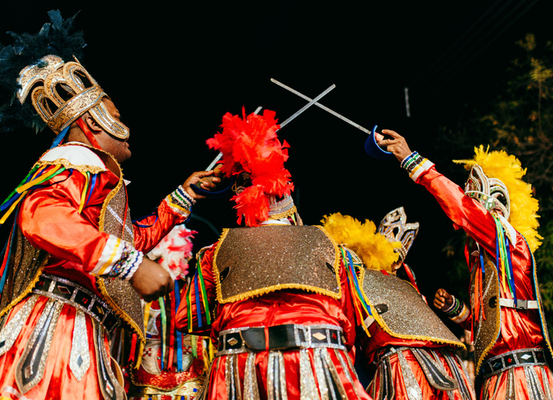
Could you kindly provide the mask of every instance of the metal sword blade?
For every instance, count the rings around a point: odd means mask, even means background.
[[[371,131],[354,122],[338,113],[327,107],[321,104],[316,102],[315,105],[344,121],[362,131],[370,135]],[[292,88],[272,78],[271,77],[271,82],[272,82],[293,93],[304,99],[309,101],[313,101],[313,100]]]
[[[280,128],[284,127],[286,125],[302,113],[308,108],[310,107],[323,97],[329,92],[335,88],[336,86],[337,85],[333,84],[323,92],[316,97],[315,99],[309,100],[309,103],[304,106],[299,110],[283,122],[280,124]]]

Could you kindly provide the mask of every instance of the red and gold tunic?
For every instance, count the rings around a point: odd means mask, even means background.
[[[113,383],[114,374],[111,370],[107,334],[99,322],[91,318],[92,314],[71,305],[75,298],[63,299],[64,291],[72,292],[78,297],[74,284],[81,286],[79,293],[88,293],[87,299],[99,299],[106,304],[95,315],[111,310],[134,335],[134,340],[140,343],[143,327],[142,314],[129,315],[123,300],[132,295],[135,302],[137,294],[122,286],[120,295],[107,300],[105,287],[121,278],[110,278],[129,256],[149,251],[178,223],[183,222],[189,214],[171,203],[169,198],[163,200],[154,215],[133,226],[130,219],[122,175],[116,162],[107,154],[76,143],[53,148],[44,154],[35,167],[39,167],[35,174],[46,176],[52,171],[62,171],[32,188],[18,207],[14,229],[23,234],[22,243],[30,249],[31,244],[41,254],[47,253],[45,260],[32,273],[24,269],[12,271],[3,293],[1,314],[4,318],[0,339],[0,398],[5,399],[27,398],[33,399],[122,398],[122,388],[98,383],[107,380]],[[118,194],[122,196],[121,210],[114,209],[117,205],[109,201]],[[108,226],[112,220],[119,220],[119,232],[115,232]],[[12,260],[19,265],[32,265],[33,260]],[[44,346],[34,353],[32,343],[36,341]],[[47,296],[36,293],[37,288],[43,289]],[[111,170],[106,167],[106,162],[117,166]],[[90,304],[92,309],[101,302],[96,300]],[[23,279],[16,291],[12,285]],[[23,359],[32,360],[30,366]],[[45,281],[49,286],[41,288]]]
[[[330,348],[285,349],[281,351],[231,352],[218,354],[213,361],[207,384],[207,393],[202,394],[208,399],[226,399],[241,392],[246,399],[248,393],[257,398],[271,398],[276,391],[285,391],[288,399],[319,398],[323,390],[328,396],[328,387],[322,383],[318,385],[316,381],[330,379],[330,374],[325,379],[324,374],[333,373],[333,381],[338,382],[339,392],[348,399],[369,399],[357,377],[349,353],[355,340],[355,318],[351,296],[342,260],[338,259],[338,274],[334,279],[335,285],[338,281],[341,296],[332,296],[299,289],[278,289],[277,285],[266,291],[258,291],[258,295],[246,296],[235,301],[222,302],[217,282],[222,277],[216,269],[214,258],[220,246],[220,242],[202,251],[199,266],[201,274],[197,273],[190,287],[188,306],[182,302],[177,314],[177,328],[184,331],[210,334],[214,344],[221,346],[219,334],[226,331],[231,332],[250,327],[261,327],[267,331],[271,327],[293,324],[304,326],[333,326],[342,329],[342,349]],[[266,268],[272,267],[251,262],[250,274],[258,280],[264,280]],[[273,246],[279,244],[278,236],[274,236]],[[239,228],[252,230],[265,228]],[[210,311],[206,314],[206,305]]]
[[[477,201],[465,195],[462,189],[437,171],[432,164],[428,164],[416,179],[416,183],[423,185],[436,199],[441,207],[454,224],[455,229],[463,229],[470,237],[476,241],[485,252],[495,258],[496,250],[496,223],[492,215]],[[500,325],[496,340],[491,339],[491,347],[482,356],[488,358],[521,349],[543,349],[550,352],[550,347],[544,331],[544,321],[539,309],[518,310],[514,308],[500,307]],[[482,398],[503,398],[510,386],[516,390],[517,398],[527,398],[532,391],[531,382],[535,381],[532,377],[538,378],[542,391],[548,392],[548,388],[553,387],[553,377],[549,368],[546,364],[542,367],[517,367],[489,377],[482,386],[481,393]],[[516,294],[519,299],[540,301],[535,291],[536,283],[533,268],[533,257],[524,238],[513,228],[514,238],[510,238],[510,249]],[[500,298],[512,299],[510,292],[504,290],[503,286],[499,285]],[[473,300],[477,294],[472,293]],[[477,360],[478,364],[483,360]]]

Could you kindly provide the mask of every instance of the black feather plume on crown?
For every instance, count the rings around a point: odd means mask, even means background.
[[[74,56],[81,60],[83,49],[86,45],[82,32],[73,32],[73,22],[78,12],[72,17],[64,20],[59,10],[52,10],[47,13],[51,21],[44,24],[37,34],[7,32],[14,40],[13,44],[5,46],[0,45],[0,132],[9,133],[24,128],[31,128],[37,133],[45,128],[46,124],[38,115],[29,100],[21,105],[15,94],[20,87],[17,81],[20,71],[29,65],[35,64],[43,57],[47,55],[57,55],[67,62],[73,60]]]

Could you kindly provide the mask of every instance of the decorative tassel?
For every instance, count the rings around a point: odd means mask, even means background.
[[[206,320],[207,325],[211,325],[211,319],[209,305],[207,295],[207,291],[205,287],[202,270],[200,265],[198,264],[199,277],[201,288],[201,295],[203,302],[204,309]]]
[[[514,273],[512,269],[511,255],[509,249],[509,240],[506,236],[502,225],[498,218],[494,216],[496,227],[496,266],[501,277],[501,281],[504,293],[510,293],[512,298],[516,301],[516,286],[514,280]]]
[[[165,370],[165,359],[167,352],[166,340],[167,336],[167,319],[166,310],[163,297],[159,297],[158,302],[160,307],[160,311],[161,327],[162,327],[161,332],[162,337],[161,340],[162,347],[161,364],[161,370]]]
[[[196,272],[196,277],[195,275],[194,279],[195,299],[196,309],[197,315],[198,327],[203,327],[202,315],[201,310],[200,293],[199,284],[200,268],[199,263],[198,261],[198,266]]]
[[[79,206],[78,213],[81,214],[86,202],[86,196],[88,192],[88,188],[90,183],[90,174],[91,173],[87,172],[82,174],[85,178],[85,184],[82,192],[81,195],[80,205]]]
[[[191,346],[192,354],[194,358],[197,358],[197,346],[198,336],[194,335],[190,335],[191,342]]]
[[[183,348],[182,333],[176,329],[176,341],[175,345],[176,349],[176,363],[178,372],[183,372],[184,368],[183,363]],[[175,301],[174,310],[178,310],[180,306],[180,291],[179,282],[178,279],[175,283],[174,292]]]
[[[365,315],[372,316],[373,314],[365,295],[358,282],[357,275],[352,258],[351,253],[342,248],[340,248],[346,269],[346,275],[351,292],[353,295],[353,302],[356,314],[358,319],[361,323],[364,330],[368,337],[372,337],[371,336],[365,323]]]
[[[137,340],[138,338],[136,333],[133,333],[132,336],[130,350],[129,358],[129,362],[134,362],[135,360],[136,351],[137,345]]]
[[[4,224],[8,217],[13,212],[17,205],[26,195],[28,191],[50,179],[65,171],[66,169],[60,165],[54,167],[50,166],[34,167],[24,180],[8,197],[0,206],[0,213],[9,208],[0,220],[0,225]],[[31,174],[33,174],[32,178],[28,179]]]
[[[175,352],[176,342],[175,334],[176,330],[175,321],[176,314],[174,293],[169,293],[167,296],[170,303],[170,314],[168,342],[169,342],[168,346],[169,352],[168,350],[167,370],[173,370]],[[178,286],[178,282],[175,282],[175,285]]]

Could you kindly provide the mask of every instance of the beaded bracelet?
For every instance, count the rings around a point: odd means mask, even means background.
[[[403,159],[400,165],[400,167],[405,169],[406,168],[406,164],[415,157],[419,155],[417,151],[415,151]]]
[[[123,245],[124,247],[121,254],[119,260],[115,263],[113,265],[107,274],[107,276],[114,278],[119,278],[125,280],[129,280],[134,274],[143,260],[143,253],[135,249],[131,244],[127,242]]]
[[[189,215],[192,207],[195,203],[195,199],[188,195],[181,184],[176,190],[169,194],[166,198],[167,203],[174,209],[175,209],[180,213],[184,215]]]
[[[450,316],[449,318],[454,322],[460,324],[464,322],[468,317],[470,314],[468,309],[464,303],[460,303],[463,305],[456,316]]]
[[[452,295],[453,300],[452,304],[448,309],[444,310],[443,311],[451,318],[455,317],[459,315],[464,305],[464,303],[459,300],[453,296]]]

